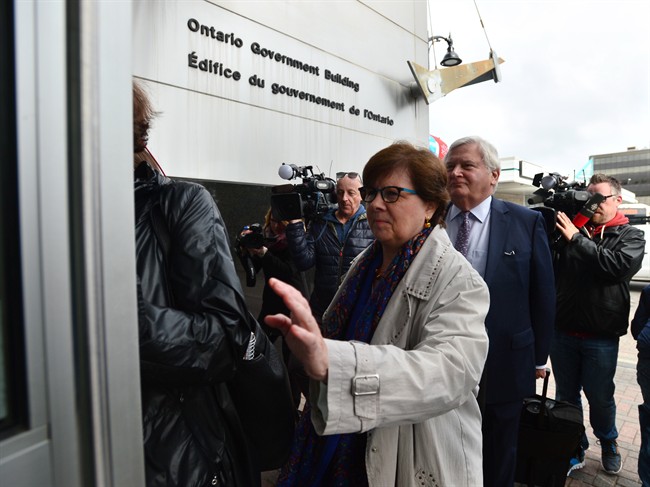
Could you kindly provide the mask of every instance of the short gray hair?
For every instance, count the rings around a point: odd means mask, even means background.
[[[478,136],[468,136],[459,139],[452,143],[447,152],[445,159],[445,164],[453,150],[461,146],[469,144],[476,144],[481,155],[485,165],[490,172],[497,170],[500,170],[500,162],[497,149],[489,142]]]

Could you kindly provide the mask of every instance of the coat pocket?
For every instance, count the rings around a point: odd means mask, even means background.
[[[511,349],[517,349],[526,348],[534,343],[534,337],[533,330],[530,328],[526,329],[513,335],[511,341]]]

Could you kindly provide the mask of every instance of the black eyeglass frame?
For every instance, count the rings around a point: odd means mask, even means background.
[[[611,197],[615,197],[619,196],[615,194],[610,194],[608,195],[602,195],[603,197],[603,202],[609,198]],[[593,196],[599,193],[587,193],[591,196],[589,197]]]
[[[371,202],[375,199],[377,194],[381,194],[382,200],[386,203],[393,203],[397,201],[400,197],[402,192],[409,194],[417,195],[417,191],[407,188],[395,186],[386,186],[381,188],[375,188],[363,187],[359,188],[362,200],[367,203]],[[386,197],[383,192],[388,189],[397,191],[397,195],[394,199]]]

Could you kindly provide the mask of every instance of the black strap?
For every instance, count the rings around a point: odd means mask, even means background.
[[[549,368],[545,368],[546,372],[544,380],[543,387],[542,396],[544,401],[544,403],[547,398],[547,391],[549,383],[550,376],[551,374],[551,369]]]
[[[548,412],[547,401],[547,393],[549,381],[551,373],[551,369],[546,367],[546,374],[544,379],[542,395],[540,405],[540,409],[539,414],[537,418],[537,425],[540,430],[544,428],[545,421],[547,421]]]

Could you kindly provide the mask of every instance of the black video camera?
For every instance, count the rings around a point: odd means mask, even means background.
[[[259,223],[255,223],[243,227],[236,239],[235,251],[245,271],[246,277],[246,285],[249,287],[254,287],[256,283],[256,276],[257,270],[255,266],[251,254],[245,249],[258,249],[269,243],[275,241],[275,238],[268,238],[264,236],[262,227]]]
[[[255,249],[263,247],[265,243],[265,237],[264,237],[261,225],[258,223],[253,223],[255,224],[248,225],[244,227],[238,236],[236,240],[237,246],[240,248]],[[251,233],[242,233],[248,230]]]
[[[302,184],[287,184],[272,187],[271,206],[274,217],[280,220],[293,220],[303,218],[308,221],[324,215],[329,211],[337,207],[335,190],[336,182],[322,174],[314,174],[312,166],[299,166],[283,163],[279,169],[278,174],[284,179],[290,180],[298,177],[302,178]]]
[[[532,185],[539,187],[528,200],[529,205],[543,203],[543,207],[538,206],[533,209],[541,212],[544,219],[552,250],[557,250],[563,241],[562,234],[556,230],[556,211],[561,211],[567,215],[579,229],[587,222],[604,198],[599,194],[592,195],[586,190],[587,186],[586,182],[567,181],[567,177],[562,176],[558,173],[554,172],[545,176],[541,173],[535,174]],[[581,217],[575,219],[579,213]]]
[[[533,185],[540,188],[533,193],[534,196],[528,199],[528,204],[532,205],[543,202],[544,206],[551,208],[555,210],[564,212],[569,218],[573,219],[583,207],[591,196],[586,190],[587,186],[585,182],[567,182],[567,177],[559,175],[561,174],[554,172],[545,176],[541,173],[536,174],[533,180]]]

